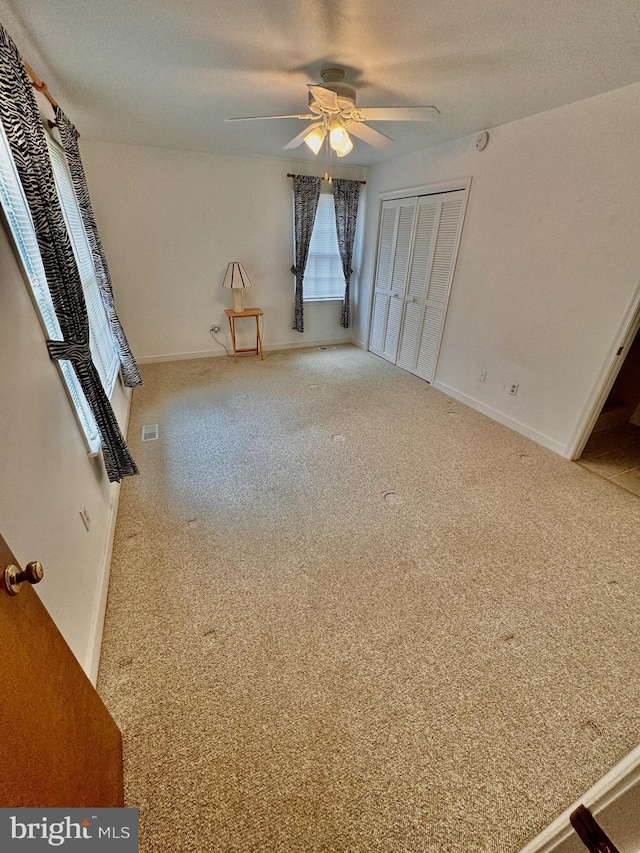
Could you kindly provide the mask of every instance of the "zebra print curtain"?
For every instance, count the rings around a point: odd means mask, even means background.
[[[143,384],[136,361],[130,348],[124,330],[116,313],[110,273],[95,220],[80,154],[76,129],[58,105],[54,110],[63,148],[69,168],[76,197],[91,251],[102,301],[119,355],[124,383],[128,387],[134,387]]]
[[[343,179],[333,179],[333,187],[335,214],[339,253],[341,259],[345,284],[345,293],[341,321],[342,328],[350,328],[350,277],[353,272],[351,266],[356,229],[360,187],[360,182]]]
[[[303,284],[304,276],[320,193],[321,179],[317,177],[307,176],[293,176],[294,200],[295,263],[290,270],[296,276],[295,298],[295,313],[293,329],[304,333],[303,304]]]
[[[0,116],[31,214],[52,300],[64,340],[47,342],[50,358],[70,361],[93,413],[100,431],[104,462],[109,480],[113,482],[139,472],[128,450],[90,354],[88,317],[80,278],[57,195],[43,129],[29,78],[15,44],[0,24]]]

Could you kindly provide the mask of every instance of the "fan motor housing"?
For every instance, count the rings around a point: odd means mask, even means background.
[[[334,92],[338,98],[338,103],[341,110],[351,110],[355,108],[356,102],[356,89],[352,86],[343,82],[345,74],[344,69],[328,68],[321,71],[322,87]],[[310,106],[318,105],[310,91],[309,94],[309,102]]]

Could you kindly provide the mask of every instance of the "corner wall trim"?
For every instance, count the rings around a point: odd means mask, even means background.
[[[604,776],[535,838],[519,851],[519,853],[550,853],[574,834],[569,821],[569,814],[582,803],[596,815],[608,807],[635,785],[640,784],[640,745],[617,764]]]
[[[497,422],[532,440],[544,447],[566,458],[566,446],[552,438],[531,428],[508,416],[455,389],[440,381],[436,380],[432,383],[433,387],[451,397]]]

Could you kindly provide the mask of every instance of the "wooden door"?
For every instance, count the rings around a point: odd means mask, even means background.
[[[2,693],[0,703],[0,807],[123,807],[122,739],[119,729],[30,584],[23,583],[18,595],[9,595],[4,582],[4,570],[8,564],[18,564],[4,539],[0,536],[0,679]]]

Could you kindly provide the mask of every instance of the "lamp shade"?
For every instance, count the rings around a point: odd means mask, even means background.
[[[230,262],[227,267],[226,273],[222,287],[229,289],[242,289],[252,287],[252,283],[246,271],[240,262]]]

